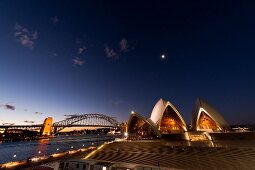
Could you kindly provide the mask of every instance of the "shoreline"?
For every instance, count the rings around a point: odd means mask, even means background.
[[[9,162],[2,164],[0,164],[0,169],[16,169],[27,168],[31,167],[36,166],[47,163],[57,161],[64,159],[70,159],[70,158],[86,156],[88,154],[97,149],[97,147],[91,146],[87,148],[83,148],[75,150],[71,150],[64,152],[51,154],[51,155],[28,158],[26,159],[28,160],[22,160],[13,162]],[[82,155],[85,154],[87,154],[86,155]]]

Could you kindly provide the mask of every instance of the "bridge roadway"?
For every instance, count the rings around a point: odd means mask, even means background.
[[[0,129],[26,129],[41,128],[43,127],[43,124],[38,124],[36,125],[0,125]],[[94,127],[109,128],[114,127],[109,125],[107,126],[106,124],[105,126],[99,125],[82,125],[72,124],[70,125],[65,126],[57,125],[52,125],[53,129],[55,126],[56,128],[61,127]]]

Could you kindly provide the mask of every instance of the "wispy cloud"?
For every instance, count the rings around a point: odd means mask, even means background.
[[[28,123],[33,124],[35,123],[35,121],[31,121],[25,120],[24,123]]]
[[[81,115],[78,114],[67,114],[63,116],[67,117],[67,119],[70,118],[76,117]]]
[[[44,113],[38,112],[34,112],[34,114],[41,115]]]
[[[78,52],[76,53],[81,54],[87,49],[85,46],[81,46],[83,47],[78,48]]]
[[[34,32],[30,31],[25,27],[24,27],[17,23],[14,28],[15,32],[14,30],[14,36],[15,36],[17,41],[22,45],[27,47],[31,49],[35,48],[34,47],[35,40],[38,38],[38,34],[35,30]]]
[[[125,53],[131,51],[135,49],[135,46],[133,42],[132,43],[125,38],[122,38],[119,43],[120,52],[123,53]]]
[[[74,65],[78,65],[81,66],[86,62],[80,58],[80,57],[76,57],[72,59]]]
[[[33,40],[36,40],[38,35],[38,34],[39,33],[35,32],[31,34]]]
[[[0,105],[0,107],[3,107],[4,109],[11,110],[15,110],[15,106],[14,105],[6,104],[4,105]]]
[[[15,125],[15,123],[2,123],[2,125]]]
[[[105,43],[105,48],[104,48],[106,55],[108,58],[112,58],[116,60],[117,59],[119,59],[119,56],[118,55],[113,48],[111,48],[106,44]]]
[[[56,25],[60,20],[59,20],[58,16],[55,16],[51,18],[51,21],[54,22],[52,23]]]
[[[122,38],[119,43],[120,51],[125,53],[125,52],[129,51],[129,47],[127,39],[123,38]]]
[[[117,50],[113,50],[115,49],[110,47],[106,44],[104,46],[104,50],[106,54],[107,57],[110,58],[117,60],[118,59],[122,56],[122,54],[126,53],[134,49],[134,46],[132,45],[131,44],[127,39],[123,37],[119,42],[118,45]]]

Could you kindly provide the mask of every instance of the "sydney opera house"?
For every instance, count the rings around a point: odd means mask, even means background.
[[[166,137],[174,136],[183,139],[188,140],[205,138],[211,140],[210,134],[213,133],[226,132],[230,130],[230,127],[221,114],[214,108],[201,98],[198,98],[193,109],[191,125],[189,128],[182,117],[181,113],[175,108],[175,106],[168,101],[161,99],[157,102],[152,111],[151,116],[147,119],[135,112],[131,113],[127,126],[127,130],[129,138],[142,139],[150,139]]]

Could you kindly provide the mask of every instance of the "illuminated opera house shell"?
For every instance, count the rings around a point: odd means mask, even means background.
[[[192,130],[199,131],[209,131],[214,132],[225,131],[229,129],[229,125],[217,110],[210,105],[205,101],[200,98],[198,98],[193,109],[193,113],[192,122],[191,127],[192,125]]]
[[[169,101],[165,101],[161,98],[156,104],[153,109],[150,118],[146,119],[137,113],[133,112],[130,117],[128,123],[128,128],[127,130],[129,134],[135,136],[139,136],[143,138],[157,137],[161,137],[162,134],[181,133],[183,133],[187,131],[186,124],[180,114],[177,110]]]
[[[135,112],[132,112],[132,113],[129,119],[128,124],[127,130],[131,136],[139,136],[143,138],[153,138],[160,137],[161,135],[157,129],[154,125],[149,119],[147,120],[142,117],[142,116]]]
[[[168,134],[178,132],[183,132],[187,131],[186,124],[181,115],[178,111],[169,101],[165,101],[162,99],[160,99],[156,104],[153,109],[151,115],[150,119],[157,127],[161,134]]]
[[[127,126],[127,131],[130,136],[141,138],[153,138],[162,137],[162,135],[179,134],[187,135],[187,127],[185,122],[178,110],[168,101],[165,101],[161,98],[156,104],[153,109],[150,118],[146,119],[134,111],[130,116]],[[229,125],[221,115],[220,113],[206,102],[200,98],[198,98],[194,106],[192,119],[191,126],[191,131],[216,132],[221,132],[229,130]]]

